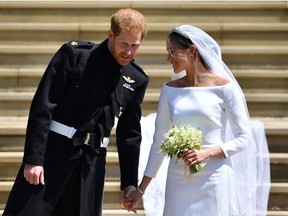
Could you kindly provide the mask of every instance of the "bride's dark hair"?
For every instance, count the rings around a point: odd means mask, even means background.
[[[182,49],[186,49],[190,47],[192,45],[193,45],[192,41],[175,32],[171,32],[168,36],[169,41],[173,44],[174,44],[178,47]]]
[[[189,39],[176,32],[171,32],[168,36],[168,41],[169,39],[170,43],[175,45],[179,48],[182,49],[186,49],[190,48],[191,45],[194,45],[192,41]],[[210,68],[207,66],[203,60],[203,59],[199,53],[198,53],[200,60],[204,66],[208,69]]]

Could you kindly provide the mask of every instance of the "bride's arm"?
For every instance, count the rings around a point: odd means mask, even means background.
[[[245,101],[243,101],[240,93],[233,85],[229,85],[230,89],[226,89],[224,93],[225,102],[224,103],[225,111],[231,127],[231,130],[234,136],[234,138],[223,143],[220,146],[225,155],[226,158],[235,154],[249,147],[252,143],[252,137],[250,125],[250,120],[249,115],[245,112],[248,112],[245,105]],[[227,129],[225,133],[228,133]]]
[[[150,148],[150,151],[143,178],[138,188],[130,194],[125,201],[124,206],[130,211],[135,211],[135,206],[138,204],[151,181],[156,175],[162,163],[165,156],[163,154],[159,153],[160,149],[160,145],[163,139],[163,134],[172,128],[172,124],[170,118],[170,113],[167,99],[167,93],[165,90],[165,86],[163,86],[160,95],[158,106],[157,114],[155,122],[155,131],[153,137],[153,143]]]
[[[159,153],[160,151],[160,146],[164,137],[163,134],[170,130],[172,127],[170,112],[168,102],[168,97],[167,91],[170,90],[166,88],[164,83],[164,85],[161,91],[158,105],[157,114],[155,122],[155,131],[153,137],[153,142],[150,148],[149,156],[148,159],[145,171],[144,170],[144,175],[147,176],[154,178],[156,175],[164,159],[164,154]]]

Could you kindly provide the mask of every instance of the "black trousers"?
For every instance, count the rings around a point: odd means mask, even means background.
[[[74,169],[56,206],[53,212],[52,216],[102,216],[102,206],[104,189],[106,158],[107,153],[105,148],[101,148],[94,150],[88,145],[83,145],[82,150],[82,154]]]

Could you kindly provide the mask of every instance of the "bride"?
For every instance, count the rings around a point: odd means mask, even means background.
[[[173,125],[192,125],[202,130],[202,142],[200,150],[189,150],[182,155],[180,160],[172,157],[169,163],[166,182],[164,216],[232,216],[255,215],[256,173],[255,157],[252,156],[255,151],[255,144],[250,125],[250,119],[244,95],[239,85],[229,69],[222,60],[220,47],[213,38],[199,28],[189,25],[184,25],[173,28],[167,39],[168,62],[172,65],[175,74],[185,70],[186,76],[163,84],[160,96],[155,124],[155,131],[144,176],[139,186],[125,201],[125,205],[129,211],[135,211],[135,205],[139,202],[151,180],[155,177],[164,159],[164,155],[160,153],[160,145],[163,139],[163,134],[170,130]],[[187,167],[201,162],[205,163],[204,167],[199,173],[190,174],[186,173]],[[237,155],[244,154],[249,151],[242,164],[233,165],[231,158]],[[233,137],[227,140],[227,134],[233,134]]]

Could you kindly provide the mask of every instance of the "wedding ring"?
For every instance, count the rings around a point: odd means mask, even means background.
[[[189,158],[188,161],[191,162],[192,162],[192,158]]]

